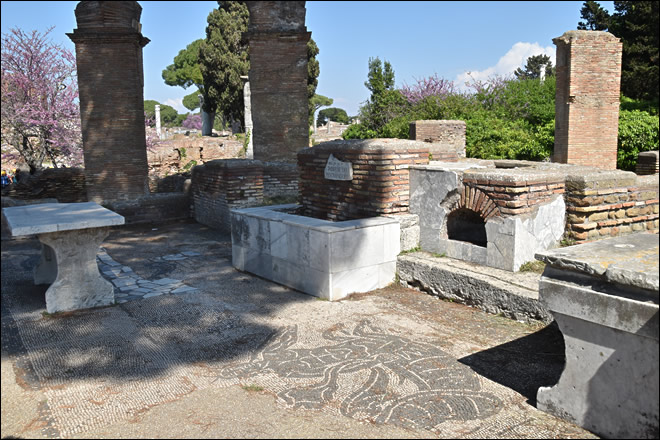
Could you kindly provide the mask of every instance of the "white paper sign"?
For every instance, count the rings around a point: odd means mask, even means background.
[[[343,162],[337,159],[330,153],[325,169],[324,173],[324,177],[329,180],[338,180],[347,181],[353,179],[353,175],[352,164],[349,162]]]

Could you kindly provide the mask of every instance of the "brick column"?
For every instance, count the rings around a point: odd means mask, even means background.
[[[88,200],[100,203],[107,200],[131,199],[149,194],[148,183],[148,168],[145,139],[142,49],[150,40],[141,35],[140,17],[142,9],[136,1],[80,1],[75,10],[78,28],[68,35],[75,44],[76,52],[86,184]]]
[[[254,159],[267,161],[296,162],[296,153],[309,145],[307,81],[307,43],[312,35],[305,28],[305,1],[280,2],[270,1],[247,1],[250,17],[248,31],[244,36],[249,40],[250,54],[250,64],[249,79],[251,92],[252,114],[254,133]]]
[[[616,169],[622,45],[619,39],[607,32],[574,30],[565,32],[561,37],[552,40],[557,47],[556,60],[556,100],[554,162],[592,166],[603,169]]]

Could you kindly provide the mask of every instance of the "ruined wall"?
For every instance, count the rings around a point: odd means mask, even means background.
[[[556,68],[556,91],[555,144],[552,162],[592,166],[603,169],[616,169],[621,66],[622,44],[619,39],[606,32],[573,30],[565,33],[560,37],[552,40],[557,45]]]
[[[268,163],[256,160],[232,159],[225,160],[215,160],[193,168],[191,186],[193,209],[193,217],[198,222],[217,229],[229,231],[231,227],[230,210],[263,205],[265,196],[272,197],[279,195],[291,194],[291,188],[295,185],[297,191],[297,169],[286,164]]]
[[[649,231],[658,232],[658,182],[656,176],[637,177],[633,172],[616,171],[573,174],[566,177],[566,195],[567,215],[566,233],[567,237],[580,243],[636,232]]]
[[[368,140],[356,140],[330,141],[298,152],[298,167],[300,171],[300,193],[302,208],[305,215],[334,220],[344,220],[373,217],[385,214],[407,213],[409,205],[409,165],[428,163],[428,144],[420,142],[390,139],[372,139]],[[353,178],[346,181],[326,179],[324,171],[330,155],[342,162],[351,163]]]
[[[105,200],[127,199],[148,195],[148,173],[145,136],[144,113],[142,49],[150,40],[142,36],[140,22],[141,8],[136,1],[85,1],[78,3],[75,11],[78,28],[68,35],[75,44],[76,52],[84,158],[88,199],[99,203]]]
[[[190,218],[190,195],[186,192],[176,192],[170,193],[153,194],[129,200],[115,200],[106,202],[103,206],[125,217],[126,224],[147,223],[161,223]]]
[[[549,203],[554,199],[555,195],[564,193],[564,175],[536,170],[517,169],[515,170],[466,170],[463,175],[463,183],[460,201],[457,207],[466,207],[480,214],[484,220],[497,215],[512,216],[530,213],[537,207]]]
[[[263,168],[264,194],[264,198],[269,199],[278,198],[276,199],[286,198],[295,201],[298,196],[298,186],[299,182],[297,165],[284,163],[271,163],[265,162]]]
[[[22,200],[55,199],[61,203],[87,202],[87,197],[85,183],[85,177],[84,170],[80,168],[48,168],[31,175],[23,173],[20,182],[3,188],[2,196]]]
[[[457,120],[422,120],[411,122],[409,130],[409,140],[415,140],[429,143],[429,150],[432,155],[432,160],[453,161],[466,157],[465,149],[466,145],[466,122]]]
[[[660,169],[659,162],[659,154],[658,150],[654,151],[648,151],[639,153],[635,172],[639,175],[655,175],[659,174]]]
[[[307,84],[307,43],[312,35],[305,28],[305,1],[282,2],[266,1],[247,1],[250,17],[248,31],[245,35],[249,42],[250,52],[250,68],[249,75],[253,128],[253,147],[254,159],[268,161],[296,163],[296,151],[309,145],[309,136]]]

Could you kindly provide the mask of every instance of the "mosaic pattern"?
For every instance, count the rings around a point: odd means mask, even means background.
[[[436,430],[441,423],[450,420],[464,421],[487,418],[496,414],[502,409],[502,401],[495,395],[482,391],[479,377],[467,367],[459,363],[449,355],[432,346],[386,333],[362,321],[352,332],[346,329],[333,329],[323,332],[323,345],[313,348],[297,348],[298,331],[295,325],[273,337],[269,344],[248,363],[219,371],[219,377],[228,379],[237,375],[245,380],[257,375],[273,374],[288,384],[277,394],[279,399],[289,407],[309,409],[319,409],[331,402],[338,403],[341,414],[358,419],[379,423],[390,423],[407,428]]]

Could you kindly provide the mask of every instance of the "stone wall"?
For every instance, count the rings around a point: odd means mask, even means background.
[[[552,162],[591,166],[603,169],[616,169],[622,45],[619,39],[607,32],[573,30],[565,33],[560,37],[552,40],[557,45],[556,68],[556,91],[555,144]]]
[[[79,168],[48,168],[31,175],[23,172],[19,182],[2,189],[2,197],[9,197],[22,200],[55,199],[61,203],[86,202],[87,198],[84,169]]]
[[[429,143],[429,150],[432,156],[432,160],[453,161],[466,156],[465,150],[466,144],[466,122],[458,120],[422,120],[410,122],[409,139],[414,140],[421,141]]]
[[[642,231],[659,232],[659,219],[658,183],[657,176],[636,176],[633,172],[617,171],[570,174],[566,179],[566,192],[567,216],[566,233],[567,237],[579,243]]]
[[[193,217],[198,222],[217,229],[229,231],[231,227],[230,210],[264,205],[264,196],[270,197],[286,195],[291,195],[292,188],[297,185],[297,170],[294,166],[263,162],[258,160],[235,159],[215,160],[193,168],[191,185],[193,209]]]
[[[300,193],[302,208],[305,215],[332,220],[346,220],[379,216],[384,214],[407,213],[409,205],[409,165],[428,164],[429,146],[425,143],[412,141],[389,139],[372,139],[368,140],[358,140],[330,141],[298,152],[298,167],[300,171]],[[325,167],[331,155],[338,160],[350,164],[352,171],[352,180],[330,180],[325,178]]]

